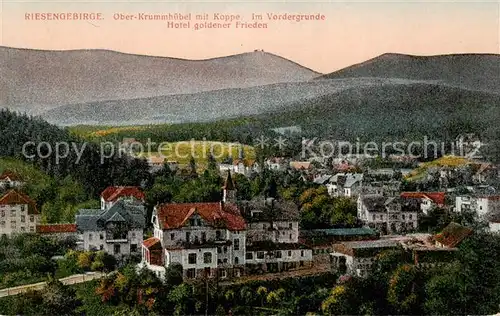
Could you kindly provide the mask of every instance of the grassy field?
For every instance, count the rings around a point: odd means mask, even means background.
[[[160,157],[160,152],[168,161],[176,161],[181,165],[188,165],[192,155],[195,159],[196,163],[200,166],[206,165],[209,154],[211,151],[213,154],[215,159],[220,162],[230,156],[236,159],[239,157],[240,148],[243,148],[244,157],[248,160],[255,160],[255,149],[251,146],[234,143],[206,141],[188,141],[184,142],[174,142],[164,143],[164,146],[151,153],[144,153],[142,157],[153,156]]]
[[[423,179],[427,173],[430,168],[437,167],[455,167],[462,166],[476,163],[472,160],[467,158],[455,156],[444,156],[432,161],[423,163],[417,168],[413,170],[410,174],[406,176],[406,180],[411,181],[417,181]]]

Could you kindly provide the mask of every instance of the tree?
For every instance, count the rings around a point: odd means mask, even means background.
[[[408,264],[404,264],[397,268],[392,275],[389,283],[388,294],[388,301],[398,314],[406,314],[417,311],[419,300],[416,281],[417,277],[417,272],[415,266]]]
[[[53,278],[49,278],[48,282],[41,292],[42,299],[41,314],[46,315],[76,315],[76,308],[82,305],[82,302],[78,299],[76,295],[76,291],[72,288]]]

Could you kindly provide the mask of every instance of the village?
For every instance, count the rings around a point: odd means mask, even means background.
[[[0,187],[5,193],[0,199],[0,235],[37,234],[58,240],[74,239],[76,251],[100,251],[112,256],[119,262],[136,262],[137,269],[148,269],[164,280],[168,266],[181,265],[184,279],[214,278],[230,282],[240,278],[261,275],[276,276],[293,270],[305,275],[319,271],[331,271],[335,273],[365,277],[370,274],[372,264],[379,253],[389,249],[404,249],[417,267],[446,263],[452,260],[459,244],[477,230],[500,234],[500,196],[493,185],[500,179],[499,169],[494,164],[482,161],[471,161],[466,165],[455,167],[435,165],[426,172],[427,180],[434,184],[434,190],[404,189],[408,184],[403,180],[419,169],[415,160],[405,164],[416,168],[362,168],[359,163],[363,157],[349,156],[322,161],[297,161],[282,157],[269,157],[261,164],[241,156],[230,162],[217,163],[217,169],[224,181],[219,202],[157,203],[148,217],[145,205],[146,195],[140,186],[110,186],[100,194],[100,208],[78,210],[73,223],[43,224],[36,202],[22,192],[23,180],[15,173],[5,170],[0,177]],[[302,210],[297,204],[274,193],[255,196],[248,200],[239,198],[238,186],[233,177],[250,177],[266,170],[282,174],[295,174],[300,182],[305,183],[313,190],[324,190],[331,199],[341,198],[355,208],[356,216],[352,225],[317,226],[304,224]],[[422,226],[436,211],[473,218],[475,226],[451,221],[438,233]],[[173,173],[180,167],[177,162],[150,158],[149,163],[151,172],[156,173],[167,167]],[[392,161],[399,162],[406,157],[396,157]]]

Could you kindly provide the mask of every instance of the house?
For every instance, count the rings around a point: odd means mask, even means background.
[[[497,214],[492,214],[488,220],[489,231],[493,233],[500,233],[500,213],[495,213]]]
[[[358,219],[362,221],[368,227],[376,229],[383,234],[401,232],[415,230],[418,226],[417,218],[419,210],[419,206],[417,201],[413,199],[402,199],[399,197],[386,197],[382,195],[360,195],[357,202],[357,207]]]
[[[363,174],[353,173],[338,173],[331,177],[326,185],[329,195],[333,197],[357,197],[361,191],[363,176]]]
[[[306,245],[312,249],[313,253],[313,259],[315,263],[325,263],[329,262],[329,255],[333,250],[333,245],[337,243],[348,241],[374,240],[379,239],[379,235],[373,230],[369,228],[333,228],[329,229],[321,229],[301,230],[299,236],[299,242]]]
[[[461,213],[462,212],[472,212],[476,214],[480,217],[483,217],[489,214],[500,212],[500,195],[494,195],[472,194],[457,196],[455,200],[455,212]]]
[[[156,206],[153,212],[152,221],[154,229],[154,236],[143,243],[143,260],[139,266],[150,269],[163,279],[166,267],[176,263],[182,264],[184,277],[189,279],[202,277],[237,278],[248,272],[281,270],[305,266],[312,261],[312,253],[306,246],[298,244],[298,222],[293,214],[293,219],[287,217],[289,207],[272,203],[270,204],[265,200],[260,201],[240,202],[236,201],[236,190],[229,171],[223,189],[223,198],[221,202],[201,203],[169,203]],[[246,218],[255,219],[252,223],[247,223]],[[268,208],[274,212],[267,213]],[[274,217],[266,217],[270,213]]]
[[[121,200],[130,200],[144,203],[145,195],[139,187],[133,186],[110,186],[104,190],[101,194],[101,209],[104,210],[110,208],[116,201]]]
[[[0,198],[0,236],[5,235],[9,236],[14,234],[30,232],[34,233],[36,230],[36,226],[40,220],[40,215],[35,202],[26,195],[15,190],[10,190]]]
[[[423,213],[427,215],[429,211],[433,208],[440,207],[444,207],[445,203],[445,192],[403,192],[399,195],[404,199],[418,199],[420,202],[420,207]]]
[[[454,222],[452,222],[444,228],[441,233],[436,234],[433,238],[435,243],[435,246],[439,248],[455,248],[468,237],[473,234],[473,230],[469,228],[463,226]]]
[[[323,175],[319,174],[313,178],[313,183],[321,185],[327,185],[327,184],[332,176],[333,175],[325,174]]]
[[[271,170],[282,171],[287,169],[286,160],[285,158],[281,157],[273,157],[275,158],[266,159],[263,166]]]
[[[74,238],[77,239],[77,228],[76,224],[46,224],[42,225],[36,225],[36,233],[44,236],[51,237],[57,239],[62,240],[70,238]]]
[[[150,168],[150,172],[153,173],[157,172],[163,169],[166,161],[166,157],[162,156],[149,156],[147,159],[148,164]]]
[[[231,172],[244,175],[248,177],[254,172],[260,172],[260,168],[258,164],[255,160],[245,159],[238,159],[230,163],[219,163],[219,170],[221,174],[226,174],[227,172]]]
[[[76,224],[78,236],[78,240],[77,244],[81,250],[103,250],[119,259],[125,256],[140,254],[140,249],[143,239],[143,233],[145,226],[145,211],[144,206],[140,202],[132,200],[125,200],[119,199],[109,207],[102,209],[81,209],[76,216]]]
[[[345,242],[333,245],[333,250],[331,254],[331,260],[332,270],[336,273],[354,275],[360,277],[367,277],[371,271],[377,255],[385,250],[396,249],[399,245],[398,241],[392,240],[370,240],[368,241],[359,241]]]
[[[19,175],[13,172],[6,170],[4,170],[0,176],[0,189],[17,188],[18,188],[24,184],[24,183]]]

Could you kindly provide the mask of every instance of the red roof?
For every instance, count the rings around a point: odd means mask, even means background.
[[[77,229],[76,224],[49,224],[45,225],[37,225],[36,228],[36,232],[41,234],[45,233],[49,234],[52,233],[72,233],[77,231]]]
[[[209,203],[183,203],[179,204],[175,203],[165,204],[161,204],[156,209],[161,229],[173,229],[182,227],[193,214],[199,214],[210,226],[223,227],[233,231],[246,229],[246,224],[244,219],[239,211],[238,207],[234,204],[226,203],[213,202]]]
[[[110,186],[101,193],[101,197],[107,202],[113,202],[122,197],[134,197],[139,200],[144,200],[145,196],[141,189],[135,186]]]
[[[7,170],[3,170],[5,171],[0,175],[0,180],[4,180],[9,179],[12,181],[19,181],[21,180],[18,174],[12,172]]]
[[[161,248],[161,244],[159,239],[154,237],[152,237],[143,241],[143,245],[147,248],[150,249]]]
[[[431,200],[438,205],[444,205],[445,201],[445,192],[402,192],[400,196],[403,198],[418,198],[422,199],[423,198],[427,198]]]
[[[447,226],[445,227],[441,233],[434,235],[434,239],[446,247],[453,248],[459,245],[464,239],[472,234],[473,230],[456,223],[452,222]]]
[[[38,209],[37,211],[36,203],[26,195],[15,190],[11,190],[5,194],[1,199],[0,197],[0,205],[28,205],[28,214],[38,214]]]

